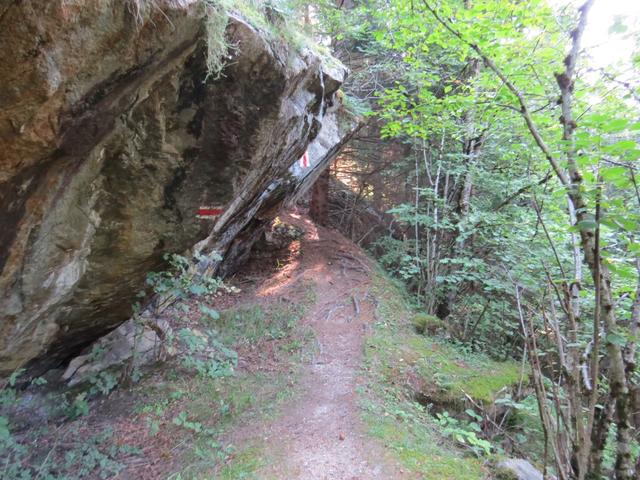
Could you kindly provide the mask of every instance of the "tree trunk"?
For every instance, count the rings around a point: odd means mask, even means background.
[[[313,186],[311,195],[310,214],[311,218],[319,225],[326,225],[328,218],[328,195],[330,175],[330,170],[328,167],[318,178]]]

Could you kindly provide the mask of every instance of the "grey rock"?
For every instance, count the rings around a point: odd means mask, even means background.
[[[308,49],[297,50],[232,13],[225,31],[228,43],[234,45],[221,78],[206,77],[206,8],[201,0],[156,0],[143,12],[131,7],[141,3],[127,0],[29,0],[7,3],[0,18],[0,210],[0,376],[26,365],[34,376],[81,352],[93,341],[115,329],[131,316],[131,307],[148,271],[164,269],[163,254],[195,250],[206,255],[215,250],[224,256],[223,262],[207,262],[199,267],[203,273],[224,275],[236,267],[283,204],[304,193],[356,125],[335,101],[335,93],[346,77],[346,69],[334,61],[328,62]],[[196,217],[199,206],[219,206],[225,212],[214,220],[202,220]],[[313,166],[300,170],[297,161],[309,145]],[[128,334],[120,331],[121,338],[126,345]]]
[[[78,356],[71,360],[62,377],[71,386],[83,382],[98,373],[113,367],[119,367],[127,363],[132,367],[138,367],[166,358],[174,353],[164,340],[172,333],[171,328],[166,320],[158,319],[142,319],[138,320],[130,319],[111,332],[94,343],[88,353]]]
[[[517,476],[518,480],[543,480],[543,476],[541,472],[536,469],[531,463],[523,459],[509,459],[502,461],[498,464],[498,468],[507,470],[513,472]]]

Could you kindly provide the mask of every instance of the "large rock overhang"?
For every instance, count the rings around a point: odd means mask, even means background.
[[[293,167],[308,146],[347,136],[355,125],[352,119],[335,124],[340,114],[333,98],[347,70],[307,49],[295,50],[282,40],[231,13],[225,34],[232,48],[221,78],[207,77],[205,28],[207,12],[200,0],[162,0],[141,20],[117,0],[32,0],[12,4],[0,14],[0,48],[6,61],[0,68],[0,217],[0,372],[5,374],[28,364],[35,373],[56,365],[127,319],[147,272],[163,268],[163,254],[189,250],[196,242],[227,255],[219,272],[226,273],[251,244],[252,233],[295,193],[308,186],[311,173],[325,167],[331,149],[302,176]],[[199,219],[196,212],[205,204],[222,210],[214,221]]]

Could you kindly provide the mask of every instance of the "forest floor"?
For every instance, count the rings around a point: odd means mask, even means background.
[[[237,364],[232,374],[196,373],[186,357],[170,359],[154,367],[133,385],[117,385],[108,374],[92,381],[93,388],[108,385],[107,395],[97,395],[80,387],[52,397],[63,409],[66,419],[32,408],[27,415],[42,414],[42,418],[15,436],[22,444],[7,461],[31,466],[32,478],[112,478],[120,480],[254,479],[263,480],[492,479],[485,447],[468,426],[463,397],[487,405],[523,379],[518,362],[495,362],[480,354],[462,352],[445,339],[417,334],[410,321],[415,314],[401,288],[389,279],[362,250],[335,231],[314,224],[300,211],[279,216],[279,221],[305,232],[284,249],[258,250],[243,269],[226,282],[237,289],[192,301],[192,305],[173,312],[176,333],[188,325],[193,337],[211,331],[222,344],[237,353]],[[219,312],[219,318],[202,316],[203,307]],[[451,411],[444,423],[437,413]]]
[[[266,455],[280,460],[262,468],[257,478],[315,480],[404,478],[403,471],[385,452],[382,446],[368,436],[361,417],[357,391],[366,381],[362,374],[364,337],[374,319],[375,306],[371,297],[371,267],[369,259],[350,242],[334,231],[317,226],[307,219],[294,214],[281,218],[285,222],[305,230],[296,258],[264,281],[260,289],[262,295],[285,295],[297,302],[292,287],[301,283],[314,285],[316,302],[301,319],[299,327],[309,329],[315,340],[315,351],[310,361],[302,365],[296,398],[286,403],[275,421],[253,424],[240,428],[230,436],[233,443],[241,444],[259,437],[267,446]]]

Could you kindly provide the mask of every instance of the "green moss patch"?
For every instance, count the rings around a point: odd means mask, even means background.
[[[412,324],[417,333],[421,334],[425,334],[434,335],[439,332],[445,329],[445,323],[441,320],[435,316],[424,313],[418,313],[413,316]]]
[[[408,355],[414,359],[414,364],[410,365],[418,375],[432,386],[436,401],[453,404],[464,401],[466,394],[477,402],[488,404],[492,403],[500,396],[509,391],[519,383],[521,376],[521,369],[519,364],[515,362],[496,362],[483,355],[477,354],[460,354],[452,345],[427,339],[417,338],[406,339],[410,350]]]
[[[415,394],[430,398],[436,403],[453,407],[462,405],[467,395],[476,402],[488,404],[512,390],[521,380],[521,365],[516,361],[497,362],[480,353],[467,352],[458,346],[439,339],[418,335],[409,323],[425,315],[414,315],[407,304],[405,296],[399,288],[383,276],[376,278],[375,286],[380,302],[378,306],[379,317],[381,321],[377,324],[375,334],[368,339],[368,352],[387,382],[406,385],[413,389]]]
[[[449,411],[460,412],[467,408],[467,394],[475,403],[489,405],[513,389],[520,381],[520,365],[514,361],[497,362],[482,354],[470,353],[462,347],[437,338],[423,335],[416,331],[416,315],[403,288],[379,272],[373,279],[372,295],[376,300],[376,323],[365,344],[365,373],[369,378],[370,389],[361,393],[365,419],[370,434],[380,440],[409,471],[427,479],[484,479],[490,475],[485,464],[488,450],[478,449],[472,439],[488,443],[476,436],[470,420],[442,419],[437,412]],[[461,435],[456,434],[455,428],[468,429]],[[463,438],[467,434],[474,436]]]

